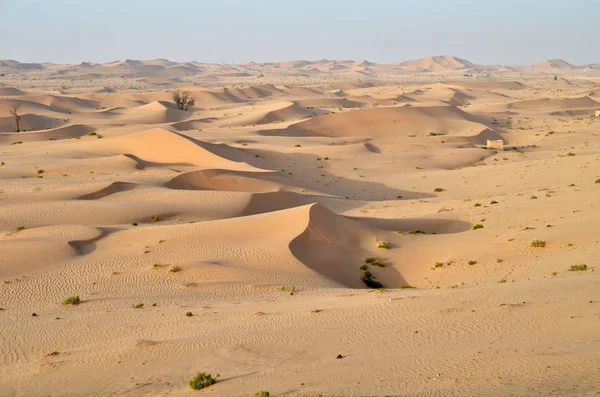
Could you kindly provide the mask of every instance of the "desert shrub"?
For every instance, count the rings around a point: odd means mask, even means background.
[[[78,296],[70,296],[62,301],[62,304],[65,305],[76,305],[80,303],[80,297]]]
[[[600,184],[600,179],[596,179],[595,182],[596,184]]]
[[[255,397],[270,397],[270,393],[267,391],[260,391],[255,393]]]
[[[537,248],[545,247],[547,242],[539,240],[535,240],[531,242],[531,246],[534,247],[539,247]]]
[[[97,133],[95,132],[90,132],[89,131],[88,136],[97,136]]]
[[[493,199],[490,203],[490,204],[494,205],[492,204],[497,204],[498,202],[494,200]]]
[[[379,267],[385,267],[385,263],[381,262],[383,261],[377,260],[373,262],[372,261],[371,265]]]
[[[18,231],[24,230],[26,228],[23,226],[19,226],[15,229]]]
[[[365,264],[363,264],[359,269],[363,271],[364,271],[368,269],[368,266]]]
[[[537,199],[537,196],[535,195],[533,195],[529,198],[532,199]]]
[[[440,187],[436,188],[435,187],[434,192],[442,192],[445,190],[442,188],[438,188]]]
[[[571,265],[570,270],[573,271],[584,271],[588,268],[586,264],[579,264],[577,265]]]
[[[208,387],[216,383],[217,379],[221,376],[219,374],[214,378],[209,374],[203,372],[197,374],[194,378],[189,381],[189,385],[191,389],[196,390],[200,390],[204,388]]]
[[[477,261],[471,260],[469,260],[468,263],[468,265],[473,265],[477,264]]]
[[[435,262],[434,267],[437,268],[443,267],[444,264],[441,262]]]
[[[383,284],[378,281],[374,279],[374,277],[371,272],[367,271],[365,271],[363,276],[361,279],[364,284],[368,287],[374,289],[383,288]]]
[[[476,203],[475,202],[474,207],[479,207],[482,205],[480,203]]]
[[[159,217],[155,215],[153,216],[151,216],[150,219],[155,222],[157,222],[159,219]]]
[[[144,303],[136,303],[138,304],[134,304],[133,307],[134,309],[138,309],[143,307],[144,305]]]
[[[181,271],[181,267],[174,265],[176,266],[172,266],[169,271],[175,273]]]
[[[367,257],[365,260],[366,265],[367,264],[371,263],[375,261],[375,258],[371,257]]]
[[[410,234],[427,234],[423,231],[419,230],[411,230],[407,233]]]
[[[399,285],[398,288],[401,289],[412,289],[415,288],[409,285]]]
[[[184,314],[188,317],[192,317],[193,315],[193,313],[189,311]]]
[[[132,222],[131,224],[132,226],[136,226],[139,224],[136,222]]]
[[[378,247],[379,248],[385,249],[389,249],[390,247],[389,243],[387,242],[383,242],[379,244]]]
[[[43,169],[39,169],[35,172],[37,172],[37,174],[43,174],[45,171]]]
[[[480,229],[484,227],[482,224],[476,224],[472,226],[472,229],[475,230]]]
[[[191,107],[195,105],[195,101],[188,92],[179,90],[175,90],[171,92],[173,100],[179,110],[186,111]]]

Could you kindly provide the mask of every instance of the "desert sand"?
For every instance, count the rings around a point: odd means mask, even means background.
[[[54,65],[0,61],[0,396],[252,396],[263,389],[273,396],[596,396],[600,391],[600,123],[600,65],[575,66],[559,59],[521,67],[477,65],[457,57],[441,56],[385,66],[364,61],[301,61],[263,64],[223,65],[128,60],[103,64]],[[199,372],[221,374],[217,383],[200,392],[191,390],[187,382]],[[189,92],[196,102],[188,111],[177,110],[170,93],[175,87]],[[365,270],[384,286],[370,289],[363,280]],[[503,140],[504,151],[486,149],[487,140]],[[21,133],[9,110],[18,104]],[[71,295],[80,297],[79,304],[62,304]]]

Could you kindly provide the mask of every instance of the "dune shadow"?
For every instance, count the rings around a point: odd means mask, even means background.
[[[399,231],[408,233],[412,231],[414,233],[424,232],[424,234],[450,234],[459,233],[471,230],[472,224],[465,221],[453,219],[420,218],[406,219],[392,219],[353,217],[346,217],[352,220],[376,228],[391,231]]]

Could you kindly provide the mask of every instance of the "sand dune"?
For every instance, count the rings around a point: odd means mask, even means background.
[[[360,136],[376,138],[389,138],[397,136],[407,136],[411,134],[427,134],[431,132],[443,134],[463,135],[476,134],[484,128],[481,124],[471,121],[468,115],[456,107],[442,106],[440,107],[422,107],[418,108],[406,107],[394,108],[366,109],[354,112],[321,116],[293,125],[284,130],[262,131],[266,135],[307,136],[322,136],[341,137]]]
[[[410,71],[432,71],[436,72],[452,70],[458,70],[475,68],[479,68],[479,66],[465,60],[451,56],[436,56],[410,61],[404,62],[397,65],[402,69]]]
[[[594,108],[600,106],[599,103],[588,97],[579,97],[577,98],[563,98],[559,99],[551,98],[534,99],[510,103],[509,106],[510,109],[523,110],[548,111],[560,111],[569,109],[588,108]]]
[[[196,171],[181,174],[169,181],[165,186],[172,189],[201,190],[235,191],[250,192],[269,192],[281,190],[282,186],[280,183],[285,182],[285,178],[279,176],[275,173],[268,173],[264,172],[260,173],[211,169],[206,170]]]
[[[132,59],[104,64],[85,62],[66,65],[0,62],[0,395],[5,396],[55,396],[190,395],[188,382],[198,371],[222,375],[206,392],[216,396],[247,397],[262,389],[274,396],[573,396],[594,395],[598,384],[598,238],[600,230],[597,118],[590,117],[600,106],[599,70],[552,61],[528,71],[509,66],[481,66],[447,55],[393,65],[343,59],[235,65]],[[197,104],[187,112],[176,110],[171,92],[175,87],[190,92]],[[20,103],[24,132],[16,133],[9,105]],[[487,140],[503,140],[505,150],[487,149]],[[80,296],[78,304],[62,304],[69,296]]]
[[[60,119],[33,114],[22,114],[21,116],[20,127],[21,131],[27,131],[42,130],[60,127],[69,121],[66,119]],[[9,116],[5,117],[0,117],[0,132],[16,132],[16,124],[13,116]]]
[[[18,96],[25,95],[27,94],[23,91],[19,89],[12,87],[10,87],[0,86],[0,96]]]
[[[114,151],[135,156],[145,161],[167,164],[191,164],[210,169],[226,169],[240,171],[261,171],[245,163],[232,161],[219,156],[207,149],[208,145],[204,147],[184,136],[164,129],[154,129],[145,131],[111,139],[107,139],[95,146],[101,149]]]

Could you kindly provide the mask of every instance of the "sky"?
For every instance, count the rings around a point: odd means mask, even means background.
[[[267,62],[274,61],[331,59],[366,60],[381,63],[392,63],[435,55],[452,55],[483,65],[502,64],[515,66],[560,58],[577,65],[600,63],[600,0],[264,0],[0,0],[0,59],[13,59],[23,62],[52,62],[56,63],[105,62],[127,59],[147,59],[164,58],[176,61],[193,61],[219,63]]]

